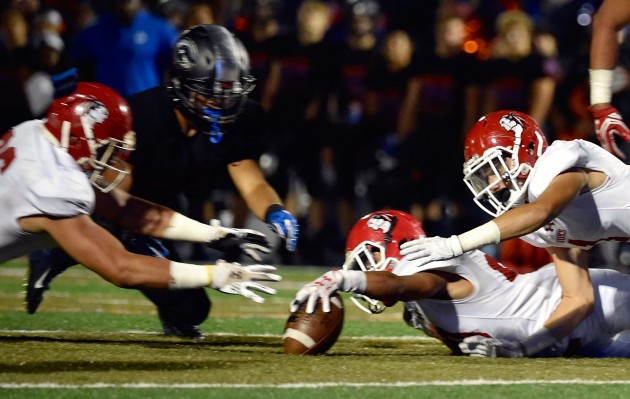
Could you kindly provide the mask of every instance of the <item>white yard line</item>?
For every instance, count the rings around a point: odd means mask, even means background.
[[[289,389],[314,389],[330,387],[390,387],[394,388],[403,387],[446,386],[473,386],[504,385],[539,385],[543,384],[552,385],[609,385],[613,384],[630,385],[630,380],[583,380],[579,379],[561,380],[495,380],[480,379],[474,380],[432,381],[419,382],[365,383],[343,382],[308,383],[282,384],[224,384],[202,383],[176,384],[137,383],[121,384],[103,383],[81,384],[31,383],[0,383],[0,389],[20,389],[27,388],[50,389],[74,389],[97,388],[128,388],[133,389],[156,388],[196,389],[219,388],[238,388],[253,389],[266,388]]]

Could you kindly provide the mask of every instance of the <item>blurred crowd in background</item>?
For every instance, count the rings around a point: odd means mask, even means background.
[[[277,262],[289,264],[341,265],[346,233],[360,216],[383,207],[408,211],[422,222],[429,235],[449,236],[475,226],[489,218],[476,207],[462,180],[463,138],[469,127],[484,113],[504,108],[526,112],[536,119],[549,140],[581,138],[595,142],[593,121],[588,111],[588,63],[591,22],[600,0],[207,0],[3,0],[0,20],[0,128],[2,132],[21,122],[43,116],[53,97],[52,75],[76,66],[81,80],[102,82],[126,96],[166,82],[173,43],[179,33],[191,26],[211,23],[228,27],[249,50],[252,74],[257,80],[253,96],[267,111],[267,125],[259,131],[266,139],[266,151],[259,161],[269,181],[284,199],[286,207],[300,220],[301,230],[297,255],[279,251]],[[203,222],[216,217],[224,224],[242,228],[249,222],[248,210],[225,176],[219,173],[208,184],[182,196],[181,211]],[[545,254],[516,239],[486,250],[523,272],[549,260]],[[626,71],[630,64],[630,47],[622,46],[613,102],[627,121],[630,116],[630,93]],[[626,268],[630,263],[630,252],[624,256],[623,248],[600,246],[597,257],[609,267]],[[191,260],[204,260],[211,255],[201,246],[189,249]]]

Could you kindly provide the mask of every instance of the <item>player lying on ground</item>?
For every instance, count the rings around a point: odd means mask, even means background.
[[[549,345],[566,336],[591,313],[596,299],[588,271],[586,250],[603,241],[630,241],[630,204],[626,198],[630,189],[630,167],[602,148],[585,140],[555,141],[549,146],[541,129],[530,116],[514,111],[503,110],[491,113],[479,119],[467,134],[464,147],[464,180],[474,195],[474,202],[495,219],[469,231],[448,238],[432,237],[411,241],[401,245],[401,254],[418,266],[433,261],[449,259],[485,245],[519,237],[533,245],[546,248],[553,260],[562,290],[561,301],[539,332]]]
[[[399,301],[404,302],[404,318],[409,325],[441,340],[457,355],[504,357],[576,355],[598,357],[630,357],[630,285],[630,277],[612,270],[596,269],[589,271],[596,295],[593,313],[583,321],[565,338],[547,347],[537,332],[559,303],[562,293],[554,266],[549,264],[534,272],[520,275],[505,267],[483,252],[476,250],[445,261],[436,261],[420,266],[400,256],[400,244],[426,235],[420,224],[411,215],[398,211],[386,210],[372,213],[362,218],[352,229],[347,240],[348,255],[343,270],[330,271],[302,288],[296,295],[291,305],[292,312],[306,301],[307,311],[312,312],[318,300],[322,301],[324,310],[330,309],[329,298],[337,290],[356,294],[351,298],[363,309],[373,313],[379,312]]]
[[[186,289],[208,286],[226,293],[243,295],[257,302],[265,301],[251,289],[274,295],[275,291],[257,281],[279,281],[281,276],[269,273],[276,269],[268,264],[243,267],[238,264],[220,261],[210,267],[175,262],[131,253],[115,238],[91,219],[90,214],[96,209],[102,217],[131,230],[157,237],[198,242],[232,239],[249,250],[269,252],[269,245],[260,232],[205,225],[191,220],[167,208],[131,196],[114,188],[128,171],[122,167],[124,158],[134,149],[135,141],[129,108],[125,100],[107,86],[80,82],[74,93],[54,101],[45,120],[33,120],[17,125],[0,138],[0,253],[0,263],[38,249],[60,246],[79,262],[113,284],[126,288]]]

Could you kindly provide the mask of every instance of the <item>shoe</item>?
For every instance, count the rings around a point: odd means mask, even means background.
[[[160,316],[160,321],[162,325],[163,331],[165,336],[173,336],[192,339],[200,340],[204,338],[204,336],[199,327],[196,325],[181,323],[175,323],[168,321],[164,319]]]
[[[49,289],[49,285],[54,276],[52,273],[52,267],[49,261],[50,257],[50,251],[40,251],[29,255],[29,264],[26,288],[26,309],[29,314],[34,314],[37,310],[43,299],[44,292]]]
[[[26,287],[26,309],[29,314],[34,314],[43,300],[43,295],[45,291],[49,289],[50,284],[53,279],[70,267],[78,263],[60,248],[53,248],[32,252],[29,256],[29,265]]]

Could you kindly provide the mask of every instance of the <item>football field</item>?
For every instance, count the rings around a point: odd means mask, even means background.
[[[139,398],[362,398],[466,398],[630,398],[630,359],[482,359],[451,356],[442,344],[405,325],[401,319],[401,307],[397,306],[380,315],[370,316],[357,309],[345,294],[346,316],[340,339],[327,354],[318,356],[292,356],[283,353],[281,339],[290,299],[301,286],[327,269],[314,267],[280,267],[284,280],[274,286],[280,291],[263,304],[209,290],[213,303],[211,317],[201,326],[208,337],[202,341],[194,341],[162,336],[153,305],[137,291],[116,288],[82,267],[74,267],[55,280],[37,314],[29,315],[24,311],[22,288],[26,267],[23,259],[0,266],[0,398]]]

